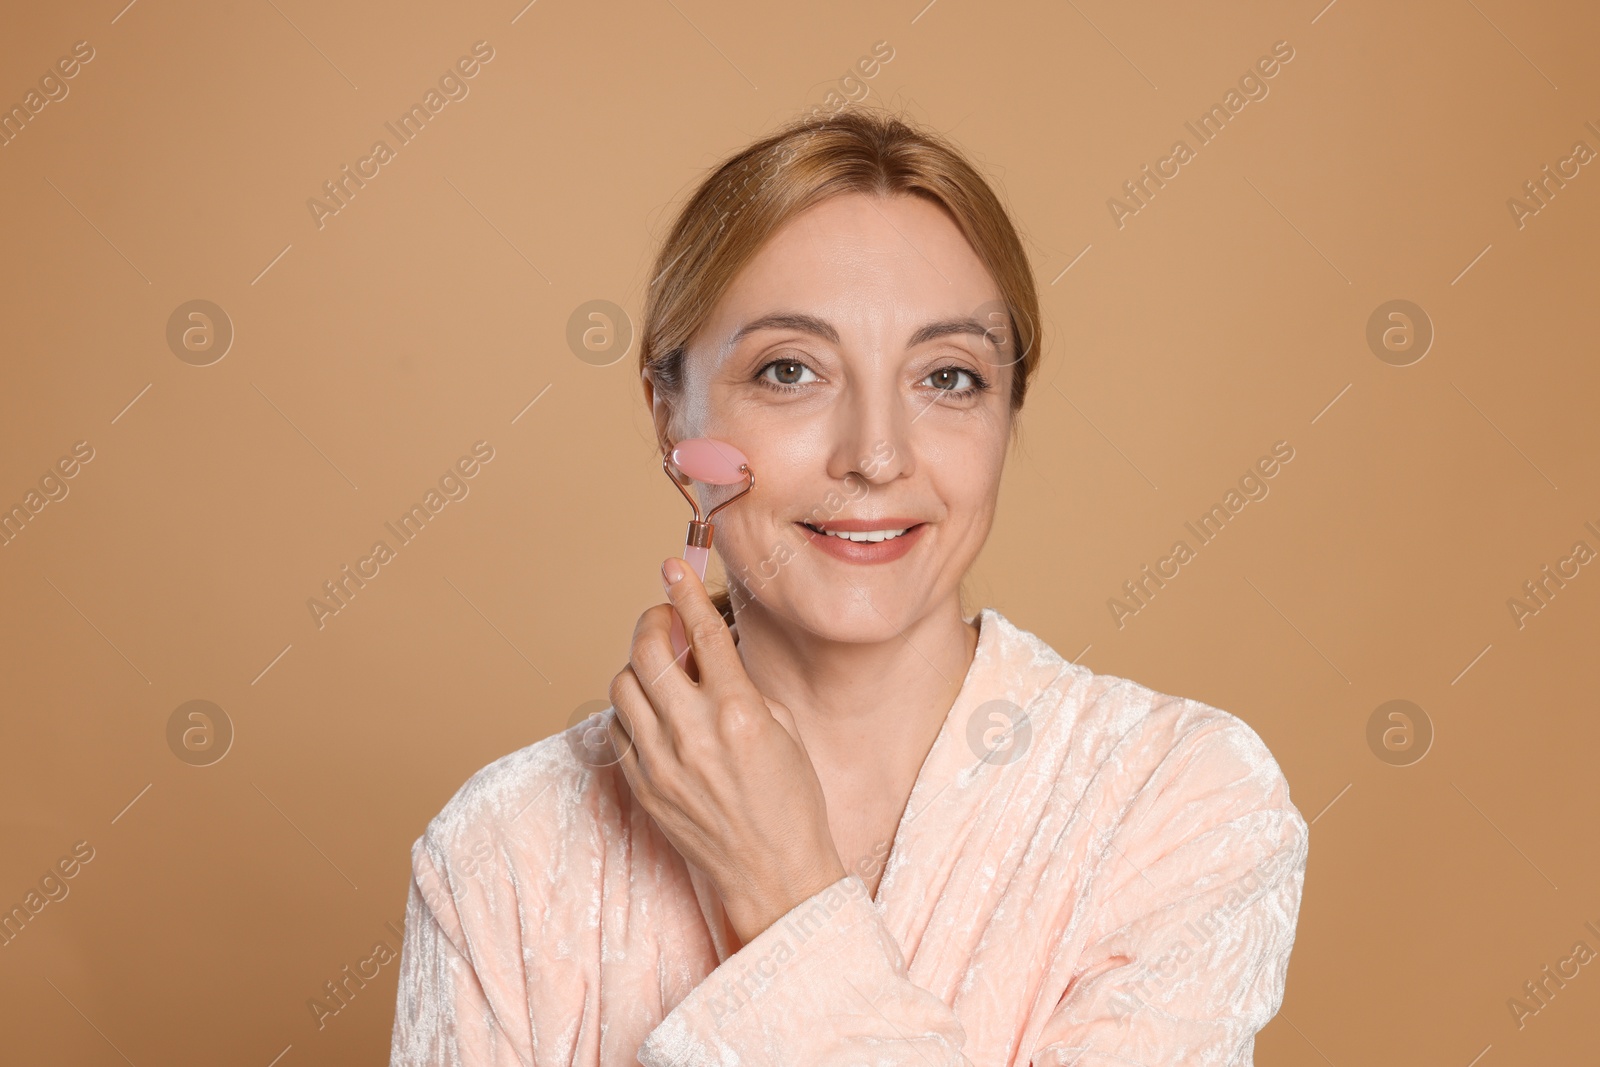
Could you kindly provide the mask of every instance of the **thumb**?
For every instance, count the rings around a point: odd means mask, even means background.
[[[694,568],[681,558],[669,557],[662,565],[662,578],[668,600],[678,615],[699,676],[696,680],[703,683],[709,681],[713,689],[743,675],[743,662],[735,649],[731,631]]]

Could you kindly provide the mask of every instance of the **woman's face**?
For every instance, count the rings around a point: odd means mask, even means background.
[[[764,611],[833,641],[887,641],[939,607],[959,603],[958,586],[990,530],[1011,427],[1009,400],[1016,353],[995,283],[951,219],[937,206],[916,196],[882,198],[846,193],[814,206],[777,231],[736,279],[686,353],[683,393],[674,406],[647,385],[659,431],[670,442],[701,436],[727,441],[747,454],[757,487],[716,515],[713,547],[722,558],[740,617]],[[874,546],[844,543],[806,529],[812,527],[908,531]],[[743,488],[697,486],[703,514]]]

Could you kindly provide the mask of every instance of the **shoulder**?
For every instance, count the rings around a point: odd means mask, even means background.
[[[1085,828],[1084,849],[1097,860],[1091,888],[1099,902],[1093,930],[1115,931],[1151,915],[1180,913],[1163,909],[1174,901],[1199,901],[1212,917],[1225,915],[1267,893],[1273,894],[1262,918],[1292,931],[1309,851],[1309,827],[1291,799],[1289,781],[1258,732],[1242,718],[1198,699],[1168,693],[1124,677],[1098,673],[1060,657],[1043,640],[1007,625],[1006,633],[1023,655],[1010,660],[1008,673],[1014,677],[1035,665],[1048,684],[1027,687],[1028,757],[1013,764],[1024,777],[1036,775],[1051,783],[1046,806]]]
[[[1309,827],[1291,798],[1289,782],[1264,740],[1244,719],[1197,699],[1168,694],[1122,677],[1084,674],[1086,728],[1095,738],[1095,799],[1106,816],[1102,825],[1117,854],[1139,872],[1140,889],[1162,879],[1154,871],[1223,872],[1255,871],[1254,877],[1276,881],[1285,872],[1296,885],[1304,873],[1309,850]]]
[[[618,789],[627,789],[619,768],[587,754],[584,737],[601,720],[593,718],[495,759],[472,774],[434,816],[412,847],[413,869],[419,881],[435,877],[458,903],[466,896],[497,897],[495,886],[511,882],[522,896],[554,883],[557,871],[575,859],[602,851],[608,825],[617,825]]]
[[[1040,638],[1005,621],[1001,629],[1014,651],[1006,654],[1012,677],[1033,669],[1041,681],[1028,714],[1046,752],[1055,750],[1059,773],[1077,778],[1104,804],[1124,806],[1165,796],[1167,804],[1189,801],[1206,807],[1212,817],[1244,814],[1244,809],[1277,811],[1297,822],[1301,817],[1290,799],[1289,783],[1274,755],[1253,727],[1238,716],[1195,698],[1167,693],[1125,677],[1099,673],[1064,658]]]
[[[1209,792],[1225,789],[1253,796],[1260,805],[1292,809],[1288,782],[1273,754],[1254,728],[1240,717],[1195,698],[1166,693],[1122,677],[1095,674],[1088,681],[1089,692],[1098,704],[1106,759],[1119,761],[1131,783],[1143,789],[1172,789],[1182,784],[1192,791]]]

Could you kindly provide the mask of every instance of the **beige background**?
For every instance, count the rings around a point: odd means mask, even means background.
[[[1257,1041],[1261,1064],[1569,1064],[1596,1048],[1600,965],[1586,966],[1519,1029],[1506,1003],[1600,924],[1594,776],[1600,564],[1590,563],[1519,629],[1506,602],[1581,540],[1600,551],[1595,298],[1600,163],[1590,163],[1519,229],[1506,202],[1581,141],[1600,151],[1595,9],[1576,3],[1035,4],[519,3],[321,6],[296,0],[13,6],[0,39],[0,103],[15,104],[81,39],[95,55],[0,153],[5,351],[0,389],[0,505],[10,508],[79,440],[95,455],[0,553],[0,906],[10,909],[80,840],[94,855],[0,954],[5,1059],[82,1065],[383,1063],[396,999],[394,962],[320,1029],[307,1003],[402,921],[411,841],[473,770],[557,730],[605,689],[689,516],[658,466],[630,352],[608,367],[580,361],[565,341],[569,317],[589,300],[611,300],[637,319],[653,245],[706,167],[788,117],[850,97],[899,108],[951,135],[985,167],[1023,228],[1044,297],[1046,352],[971,595],[1090,667],[1229,709],[1255,727],[1281,762],[1314,840],[1284,1009]],[[495,449],[469,488],[319,631],[305,605],[480,439]],[[1281,439],[1296,455],[1223,533],[1119,629],[1106,604]],[[495,51],[456,99],[319,230],[306,205],[479,40]],[[1106,204],[1281,39],[1295,52],[1253,101],[1120,230]],[[1437,333],[1424,359],[1397,368],[1367,347],[1367,318],[1392,298],[1420,304]],[[1421,762],[1390,766],[1367,745],[1367,720],[1391,698],[1420,705],[1436,735]],[[194,367],[167,346],[168,318],[194,298],[220,305],[236,332],[224,359]],[[219,705],[236,734],[220,762],[189,766],[167,744],[174,710],[197,698]],[[851,70],[881,40],[894,52],[868,79]]]

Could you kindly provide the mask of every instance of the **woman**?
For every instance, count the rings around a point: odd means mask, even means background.
[[[959,584],[987,537],[1019,408],[1039,360],[1037,296],[1022,245],[995,194],[952,147],[895,119],[855,110],[792,125],[724,162],[684,207],[651,272],[640,366],[661,449],[701,435],[731,442],[747,454],[758,486],[718,514],[715,542],[730,584],[714,598],[678,559],[662,567],[667,601],[643,612],[605,713],[484,767],[463,786],[415,844],[391,1063],[502,1065],[862,1065],[1251,1064],[1254,1036],[1280,1005],[1305,870],[1308,833],[1275,760],[1255,733],[1231,714],[1078,666],[991,608],[964,617]],[[673,610],[681,614],[692,650],[675,662],[668,635]],[[703,512],[743,487],[702,487]]]

